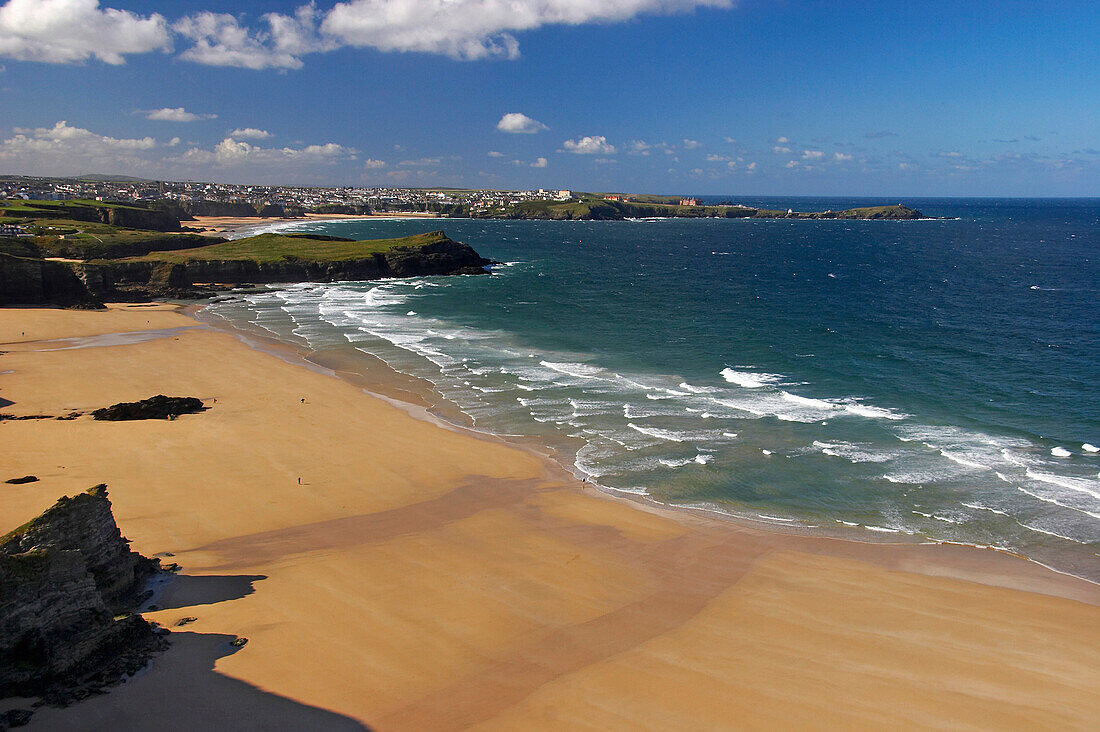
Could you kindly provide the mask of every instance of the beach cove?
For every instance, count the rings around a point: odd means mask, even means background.
[[[40,708],[30,729],[307,727],[329,729],[836,727],[1087,727],[1100,713],[1100,608],[1098,586],[993,551],[954,546],[869,544],[775,533],[683,512],[657,511],[588,490],[552,462],[515,446],[413,416],[416,410],[369,395],[352,382],[262,350],[165,307],[119,306],[104,312],[0,309],[0,391],[12,415],[62,414],[160,394],[200,396],[210,409],[171,421],[112,423],[42,420],[1,423],[0,457],[10,475],[35,474],[40,482],[3,488],[0,512],[14,528],[60,497],[106,481],[119,527],[147,557],[170,554],[183,568],[146,617],[173,629],[173,646],[130,683],[66,709]],[[237,635],[249,640],[239,651],[227,645]]]

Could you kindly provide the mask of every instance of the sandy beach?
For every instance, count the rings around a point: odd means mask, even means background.
[[[597,493],[533,452],[419,417],[416,410],[370,395],[350,380],[248,344],[165,306],[116,306],[104,312],[0,308],[0,403],[9,415],[59,415],[162,394],[201,397],[209,410],[170,421],[118,422],[35,420],[0,422],[0,480],[32,473],[40,482],[0,486],[1,533],[41,513],[59,497],[107,482],[117,522],[137,551],[183,565],[146,617],[173,629],[173,645],[143,673],[109,693],[64,709],[40,708],[27,729],[115,730],[122,729],[758,729],[823,728],[890,729],[1089,729],[1100,719],[1100,587],[1004,554],[961,546],[868,544],[774,533],[686,512],[664,511]],[[227,643],[240,635],[249,639],[239,651]]]
[[[300,218],[246,217],[229,217],[197,216],[194,221],[183,222],[186,227],[197,229],[204,229],[204,234],[211,236],[229,235],[255,228],[277,223],[301,223],[331,221],[406,218],[440,218],[436,213],[412,212],[382,213],[367,215],[333,214],[324,214],[308,213]]]

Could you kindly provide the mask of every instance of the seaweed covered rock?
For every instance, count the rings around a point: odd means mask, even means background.
[[[163,395],[158,395],[153,397],[135,402],[125,402],[92,411],[92,415],[95,420],[116,421],[155,419],[173,419],[177,416],[184,414],[198,413],[206,409],[200,399],[192,397],[170,397]]]
[[[166,643],[141,616],[129,614],[144,598],[144,588],[149,577],[159,569],[159,563],[131,551],[114,520],[105,486],[100,485],[79,496],[63,498],[39,517],[0,538],[0,696],[43,696],[50,703],[65,703],[118,680],[123,674],[135,672],[146,663],[150,653],[164,648]]]

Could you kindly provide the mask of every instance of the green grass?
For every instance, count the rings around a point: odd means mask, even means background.
[[[366,258],[379,253],[384,254],[401,248],[416,248],[446,240],[446,236],[442,230],[403,238],[359,241],[314,239],[297,235],[265,234],[196,248],[173,251],[160,251],[126,260],[173,263],[185,263],[191,261],[252,261],[267,263],[298,259],[312,261],[342,261]]]

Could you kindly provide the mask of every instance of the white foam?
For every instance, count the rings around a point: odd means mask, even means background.
[[[1092,444],[1088,443],[1083,443],[1082,448],[1085,452],[1092,453],[1096,453],[1100,452],[1100,448]]]
[[[839,441],[831,442],[814,441],[812,445],[825,455],[847,459],[853,463],[879,463],[886,462],[895,458],[896,454],[876,451],[869,445]]]
[[[1100,481],[1056,475],[1041,472],[1028,468],[1025,474],[1030,478],[1046,483],[1056,485],[1089,495],[1100,500]]]
[[[968,459],[956,453],[941,449],[939,452],[942,456],[958,464],[963,466],[981,470],[992,470],[992,468],[986,465]]]
[[[557,372],[578,378],[589,379],[595,379],[602,378],[597,375],[602,373],[603,369],[586,364],[569,362],[556,362],[541,360],[541,365]]]
[[[987,511],[998,515],[1005,516],[1009,515],[1007,512],[990,507],[979,504],[967,502],[961,502],[961,505],[977,510]]]
[[[728,382],[736,384],[744,388],[761,388],[776,383],[783,379],[782,375],[763,373],[759,373],[740,371],[727,367],[720,372],[721,376]]]
[[[1068,450],[1062,447],[1058,446],[1051,449],[1051,455],[1055,457],[1063,458],[1072,456],[1072,453]]]
[[[1019,491],[1035,498],[1041,501],[1079,512],[1088,515],[1093,518],[1100,519],[1100,513],[1089,511],[1084,509],[1069,505],[1049,496],[1043,496],[1037,493],[1028,490],[1022,487],[1017,487]]]

